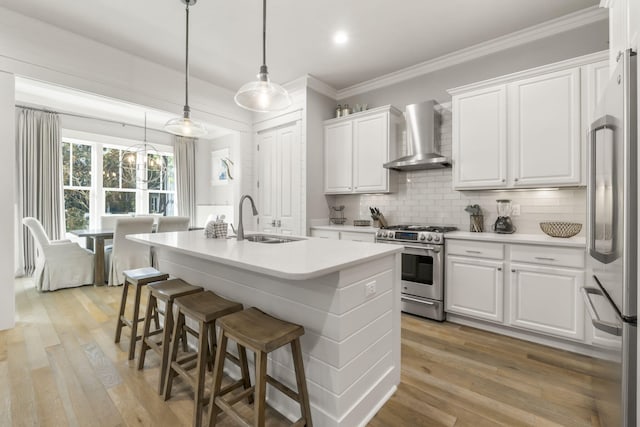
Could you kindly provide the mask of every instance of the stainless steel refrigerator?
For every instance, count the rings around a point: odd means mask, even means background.
[[[636,426],[637,348],[637,293],[638,231],[637,222],[638,174],[637,129],[636,54],[629,50],[620,55],[618,62],[596,111],[599,118],[592,123],[589,133],[589,189],[588,230],[590,275],[583,290],[586,306],[594,327],[615,344],[613,349],[614,363],[604,365],[594,384],[594,392],[601,424],[605,426]]]

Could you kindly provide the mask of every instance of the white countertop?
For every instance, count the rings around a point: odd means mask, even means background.
[[[369,226],[358,226],[348,225],[315,225],[310,227],[311,229],[315,229],[335,231],[358,232],[374,234],[380,229],[375,227]]]
[[[235,238],[223,239],[207,239],[201,230],[190,231],[128,235],[127,238],[147,245],[172,249],[181,253],[243,269],[285,279],[300,280],[315,278],[371,260],[384,257],[401,251],[402,247],[397,245],[348,241],[307,237],[302,240],[279,244],[268,244],[244,240],[239,242]]]
[[[507,243],[517,243],[571,247],[586,248],[586,238],[580,236],[568,238],[558,238],[540,234],[521,234],[517,233],[509,234],[501,234],[489,232],[476,233],[476,232],[455,231],[444,234],[446,239],[470,240]]]

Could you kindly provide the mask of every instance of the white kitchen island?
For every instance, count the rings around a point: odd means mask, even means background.
[[[254,306],[281,319],[303,325],[306,333],[301,340],[313,419],[315,426],[363,426],[394,392],[400,379],[400,246],[314,238],[279,244],[270,244],[230,239],[206,239],[201,231],[164,233],[132,235],[128,238],[154,247],[157,269],[241,303],[246,307]],[[269,373],[295,389],[295,379],[289,346],[277,350],[270,355]],[[268,403],[293,421],[299,417],[298,405],[268,386]],[[240,377],[234,365],[226,364],[227,371],[231,376]]]

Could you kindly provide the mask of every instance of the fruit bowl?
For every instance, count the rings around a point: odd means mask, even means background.
[[[577,235],[581,230],[582,224],[578,223],[568,222],[539,222],[540,227],[544,233],[552,237],[568,238]]]

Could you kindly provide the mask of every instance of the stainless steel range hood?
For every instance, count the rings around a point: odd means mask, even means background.
[[[386,168],[398,170],[409,170],[432,169],[450,167],[451,165],[450,159],[437,153],[440,149],[440,131],[439,127],[440,121],[440,115],[435,109],[436,102],[432,100],[424,102],[410,105],[406,107],[405,117],[407,125],[407,143],[410,154],[392,161],[388,162],[383,165]]]

